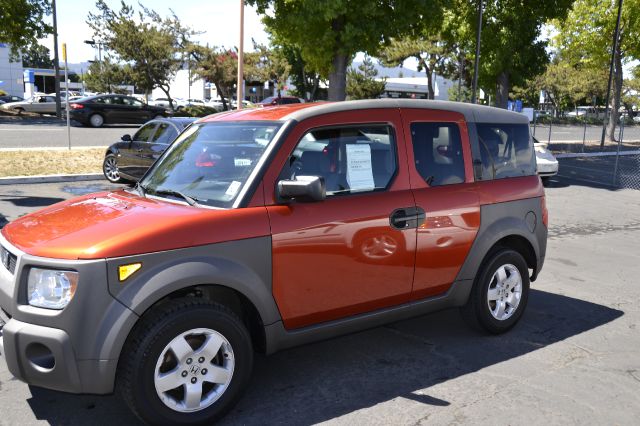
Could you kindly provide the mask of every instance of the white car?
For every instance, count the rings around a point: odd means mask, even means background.
[[[187,106],[188,105],[187,101],[183,100],[179,98],[172,98],[172,103],[171,101],[172,106],[170,106],[168,98],[157,98],[148,102],[148,105],[154,106],[165,107],[163,108],[178,110]]]
[[[532,136],[536,158],[537,168],[538,174],[545,183],[550,177],[551,177],[557,174],[559,169],[559,163],[555,157],[548,148],[546,143],[541,142]]]

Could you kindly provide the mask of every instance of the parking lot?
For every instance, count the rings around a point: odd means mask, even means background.
[[[469,424],[520,425],[543,424],[637,424],[640,412],[640,318],[638,277],[640,273],[640,190],[615,190],[561,177],[554,178],[546,191],[551,220],[546,264],[538,280],[533,284],[526,315],[517,327],[504,336],[482,336],[466,327],[454,309],[278,353],[269,357],[257,356],[254,376],[247,394],[222,424],[308,424],[323,423],[340,425],[401,424]],[[3,365],[0,370],[1,425],[67,424],[138,424],[124,404],[116,396],[74,396],[33,388],[13,379]],[[29,185],[0,187],[0,212],[9,220],[53,202],[87,192],[115,187],[103,181]]]

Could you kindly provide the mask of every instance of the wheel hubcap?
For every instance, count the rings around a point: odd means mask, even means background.
[[[516,311],[521,299],[522,293],[522,278],[518,269],[514,265],[506,264],[499,267],[493,275],[488,288],[487,301],[490,312],[495,319],[502,321],[511,317]]]
[[[110,180],[117,181],[119,178],[119,171],[118,167],[117,162],[114,158],[110,157],[105,160],[104,165],[104,171],[107,176]]]
[[[210,406],[221,397],[228,387],[231,381],[235,364],[234,356],[230,343],[223,335],[212,329],[200,328],[187,331],[174,338],[163,350],[156,364],[154,382],[157,395],[166,406],[178,412],[193,412],[202,410]]]

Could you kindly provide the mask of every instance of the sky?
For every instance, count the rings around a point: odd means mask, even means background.
[[[209,45],[230,47],[239,45],[240,0],[184,0],[180,3],[173,0],[142,0],[141,3],[157,12],[162,16],[169,16],[171,7],[183,23],[195,30],[205,32],[194,38],[203,44],[209,43]],[[68,63],[79,63],[94,59],[98,54],[97,49],[83,42],[92,39],[92,32],[86,22],[90,11],[96,12],[95,0],[56,0],[59,50],[61,56],[62,43],[67,43]],[[252,50],[252,37],[259,43],[268,44],[269,39],[260,18],[255,9],[249,6],[245,6],[244,13],[245,30],[244,39],[244,47],[246,51]],[[114,10],[120,10],[120,0],[106,0],[107,5]],[[53,52],[53,37],[50,36],[40,42]],[[126,3],[137,7],[138,0],[126,0]]]

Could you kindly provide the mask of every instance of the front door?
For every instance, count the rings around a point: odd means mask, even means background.
[[[125,149],[121,149],[120,156],[118,160],[120,170],[124,173],[138,180],[143,175],[146,170],[143,158],[145,146],[155,133],[158,123],[154,121],[144,125],[133,135],[132,140]]]
[[[402,111],[408,150],[409,173],[417,208],[425,212],[426,220],[417,229],[416,267],[413,288],[412,301],[439,295],[447,291],[457,276],[469,252],[480,225],[479,197],[474,185],[469,136],[464,118],[460,113],[432,110],[408,109]]]
[[[273,292],[286,328],[293,329],[404,303],[409,300],[414,268],[415,240],[415,221],[406,218],[415,208],[407,176],[406,156],[398,112],[391,110],[370,110],[329,114],[304,121],[293,130],[265,176],[265,188],[274,188],[278,180],[308,175],[324,177],[328,198],[317,202],[279,202],[275,193],[267,194],[268,211],[272,230]]]

